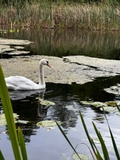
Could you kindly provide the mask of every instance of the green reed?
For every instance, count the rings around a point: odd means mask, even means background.
[[[1,66],[0,67],[0,96],[2,103],[3,110],[6,118],[7,126],[10,139],[14,155],[15,160],[27,160],[27,155],[24,141],[22,133],[20,128],[18,128],[18,137],[17,135],[16,128],[13,116],[13,112],[11,102],[9,95],[8,90],[5,83],[4,76]],[[1,151],[0,152],[0,160],[5,160],[3,155]]]
[[[81,113],[80,112],[80,117],[84,130],[89,142],[91,148],[88,147],[88,148],[90,151],[91,155],[94,160],[96,159],[97,160],[110,160],[109,150],[106,144],[105,143],[101,133],[100,132],[94,122],[92,122],[94,130],[100,143],[101,147],[101,153],[98,149],[94,141],[90,135],[88,130],[87,128],[87,124],[86,126],[85,121]],[[115,141],[114,136],[110,127],[106,116],[105,113],[104,113],[106,121],[107,121],[108,128],[110,135],[110,136],[112,143],[115,155],[116,160],[119,160],[120,158],[120,153],[118,149],[117,145]],[[57,125],[63,135],[68,143],[69,143],[70,146],[77,155],[79,156],[78,151],[77,153],[77,149],[74,148],[74,147],[66,135],[59,124],[57,122]],[[118,106],[118,110],[120,111],[120,109]]]

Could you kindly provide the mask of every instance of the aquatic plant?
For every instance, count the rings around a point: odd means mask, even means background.
[[[106,144],[105,143],[103,138],[100,132],[94,122],[92,122],[94,129],[96,133],[96,134],[101,146],[102,153],[99,151],[93,139],[90,135],[86,125],[83,117],[81,113],[80,112],[80,116],[82,123],[83,127],[87,137],[90,144],[91,148],[89,148],[91,154],[93,159],[101,160],[105,159],[110,160],[109,149],[108,149]],[[116,160],[119,160],[120,159],[120,155],[117,145],[115,141],[114,136],[111,129],[106,116],[104,112],[104,114],[108,125],[108,128],[110,135],[113,147],[115,154],[115,156]],[[79,156],[79,154],[76,150],[74,146],[73,146],[68,138],[65,134],[63,130],[59,124],[57,122],[58,127],[65,138],[66,140],[69,144],[73,150],[76,154],[77,155]],[[117,107],[120,112],[120,109],[117,105]],[[103,154],[103,158],[102,156]]]
[[[20,128],[18,128],[18,135],[17,137],[17,133],[14,120],[12,107],[8,91],[5,83],[4,76],[1,66],[0,64],[0,96],[2,103],[3,109],[5,116],[7,124],[8,131],[12,147],[15,159],[18,160],[27,160],[27,155],[26,151],[25,144],[23,137],[22,132]],[[5,160],[3,155],[1,151],[0,152],[0,160]]]

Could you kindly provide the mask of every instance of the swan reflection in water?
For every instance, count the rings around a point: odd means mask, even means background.
[[[28,121],[28,123],[18,123],[16,124],[16,128],[18,128],[18,125],[22,130],[22,132],[24,136],[25,140],[25,142],[30,142],[31,140],[31,135],[36,135],[38,127],[36,126],[37,122],[42,121],[46,116],[48,107],[40,104],[39,98],[44,99],[44,97],[46,90],[44,89],[40,90],[26,91],[9,91],[10,96],[12,104],[13,110],[13,112],[18,114],[19,115],[19,119],[22,120]]]
[[[41,105],[39,101],[39,97],[40,99],[44,99],[44,95],[46,90],[44,89],[40,90],[36,90],[26,91],[18,91],[20,90],[13,91],[9,91],[9,93],[11,100],[14,112],[21,116],[22,117],[35,121],[33,120],[42,120],[45,116],[47,113],[47,111],[48,107],[46,106]]]

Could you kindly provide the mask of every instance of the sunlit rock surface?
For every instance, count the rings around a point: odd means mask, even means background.
[[[0,38],[0,45],[19,45],[17,46],[22,45],[27,45],[31,43],[30,41],[26,40],[10,39]]]
[[[110,88],[106,88],[104,89],[106,92],[114,94],[119,96],[120,94],[120,84],[116,84],[115,86],[111,86]]]
[[[3,54],[12,55],[16,55],[27,54],[30,52],[28,51],[23,51],[24,47],[22,46],[29,45],[31,43],[33,43],[27,40],[22,40],[12,39],[8,39],[0,38],[0,54],[2,58]]]
[[[93,81],[95,77],[96,78],[98,77],[113,76],[119,74],[120,74],[120,62],[116,60],[107,60],[95,58],[86,57],[82,56],[73,56],[61,58],[55,57],[44,56],[40,56],[36,55],[38,56],[22,56],[9,59],[0,59],[0,62],[2,66],[4,71],[5,77],[13,75],[21,75],[31,79],[35,81],[36,82],[38,82],[39,67],[38,64],[40,59],[44,58],[48,59],[50,64],[51,64],[51,68],[45,67],[47,66],[44,67],[45,71],[45,78],[46,82],[62,83],[69,84],[75,82],[79,84],[83,84],[87,82]]]

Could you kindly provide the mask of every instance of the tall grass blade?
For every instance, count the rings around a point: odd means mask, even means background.
[[[59,129],[69,144],[78,157],[80,160],[81,160],[80,156],[79,155],[71,143],[68,138],[65,134],[64,132],[58,123],[57,121],[56,123]]]
[[[0,64],[0,95],[2,102],[3,109],[5,114],[7,125],[10,138],[14,154],[15,159],[17,160],[21,160],[21,156],[20,152],[19,145],[17,137],[15,125],[13,116],[13,112],[11,103],[8,92],[5,82],[3,72]]]
[[[107,122],[110,134],[113,146],[116,156],[118,160],[120,159],[120,155],[118,149],[113,135],[108,121],[107,117],[105,113],[104,108],[103,109],[105,118]],[[118,107],[117,105],[118,111],[120,111],[119,105]]]
[[[0,160],[5,160],[1,151],[0,152]]]
[[[117,159],[120,160],[120,155],[116,144],[111,130],[109,126],[109,131],[110,133],[113,146]]]
[[[113,146],[116,156],[118,160],[120,159],[120,155],[118,149],[113,135],[109,124],[108,121],[107,117],[105,113],[104,108],[103,109],[105,118],[107,122],[109,131],[110,133],[111,138]],[[120,109],[118,105],[117,108],[119,112],[120,110]]]
[[[23,159],[23,160],[27,160],[28,159],[27,156],[25,145],[25,144],[22,132],[19,126],[18,129],[18,135],[19,143],[21,151],[21,152]]]
[[[105,160],[109,160],[110,159],[109,156],[108,151],[105,144],[103,139],[95,124],[94,123],[93,121],[93,125],[95,130],[100,142],[102,150],[104,157]]]
[[[96,156],[97,160],[102,160],[102,158],[94,142],[90,136],[87,129],[85,122],[81,113],[80,112],[80,116],[84,129],[88,139],[93,151],[94,155]]]
[[[117,108],[120,113],[120,108],[117,104]]]

